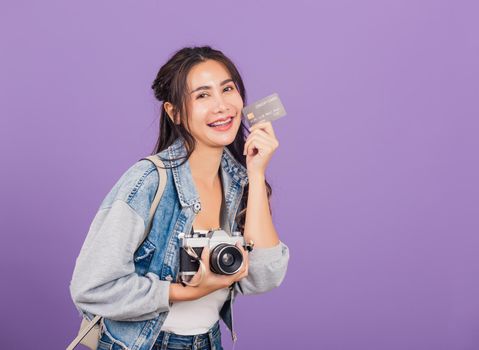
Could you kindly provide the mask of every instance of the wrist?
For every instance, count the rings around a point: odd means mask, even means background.
[[[247,173],[248,177],[248,182],[253,182],[257,181],[264,182],[265,180],[265,173],[263,172],[249,172]]]
[[[171,283],[170,288],[169,297],[171,302],[180,301],[189,301],[197,299],[203,296],[201,287],[196,287],[184,285],[180,283]]]

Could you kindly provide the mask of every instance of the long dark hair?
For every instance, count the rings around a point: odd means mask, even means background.
[[[242,98],[244,105],[246,105],[246,91],[241,76],[233,62],[220,51],[207,46],[200,47],[186,47],[179,50],[171,56],[167,62],[161,67],[152,85],[155,97],[161,102],[170,102],[173,106],[173,120],[179,114],[181,123],[176,125],[169,117],[162,104],[159,125],[159,134],[153,154],[157,154],[167,148],[180,136],[185,140],[187,153],[183,160],[178,166],[183,164],[187,161],[194,150],[196,142],[194,138],[183,125],[188,125],[187,104],[188,93],[187,84],[187,76],[192,67],[207,60],[215,60],[224,65],[229,72]],[[236,160],[246,168],[246,157],[243,152],[248,130],[243,119],[234,141],[226,146]],[[240,232],[244,231],[245,216],[249,185],[246,185],[240,207],[244,208],[238,214],[236,218]],[[265,179],[267,189],[268,203],[273,189]],[[271,205],[269,205],[270,210],[271,214]]]

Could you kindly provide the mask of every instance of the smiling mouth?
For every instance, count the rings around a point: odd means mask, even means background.
[[[211,127],[216,127],[223,126],[231,124],[234,117],[232,116],[229,117],[229,118],[223,121],[220,121],[208,124],[207,125]]]

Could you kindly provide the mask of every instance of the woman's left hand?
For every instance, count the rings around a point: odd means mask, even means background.
[[[275,150],[279,147],[279,143],[275,135],[271,122],[260,122],[254,125],[250,129],[250,133],[245,141],[244,154],[246,153],[246,161],[248,174],[257,174],[264,175],[268,164]]]

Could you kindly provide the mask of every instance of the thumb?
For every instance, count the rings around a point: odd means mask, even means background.
[[[201,260],[206,264],[208,264],[209,260],[210,253],[209,248],[209,246],[204,246],[201,255]]]

